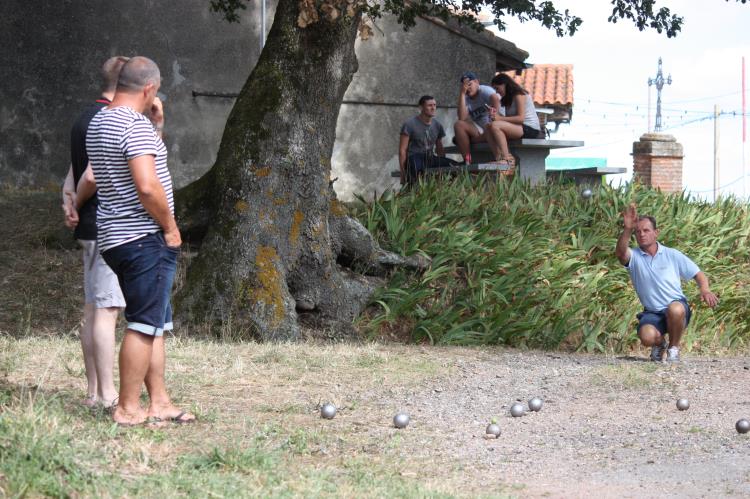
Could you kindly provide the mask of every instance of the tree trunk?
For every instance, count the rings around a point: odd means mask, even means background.
[[[280,0],[266,45],[257,64],[241,92],[228,120],[215,165],[204,177],[177,193],[178,219],[189,240],[202,239],[200,250],[189,266],[185,283],[177,294],[176,311],[191,322],[225,327],[262,340],[296,339],[299,335],[298,312],[334,323],[349,324],[365,306],[377,282],[338,266],[337,260],[366,262],[370,268],[381,271],[389,265],[403,263],[400,257],[382,252],[365,229],[347,216],[329,184],[330,162],[341,100],[358,66],[354,50],[359,17],[317,22],[303,29],[297,26],[298,0]]]

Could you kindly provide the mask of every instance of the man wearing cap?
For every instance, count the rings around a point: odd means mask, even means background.
[[[458,120],[454,125],[455,141],[466,164],[471,164],[470,143],[488,142],[493,145],[493,138],[490,131],[491,113],[500,112],[500,97],[492,87],[480,84],[478,77],[474,72],[467,71],[460,77],[460,90],[457,107]]]

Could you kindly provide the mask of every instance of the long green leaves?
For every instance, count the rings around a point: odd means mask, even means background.
[[[694,283],[686,283],[684,288],[696,313],[685,339],[689,348],[731,347],[748,341],[747,289],[750,224],[746,207],[729,198],[715,204],[691,200],[686,195],[668,195],[633,185],[617,189],[602,185],[591,199],[583,199],[575,186],[555,184],[533,187],[519,180],[494,182],[469,177],[428,179],[412,192],[398,195],[388,194],[359,208],[359,217],[387,249],[408,255],[419,251],[433,257],[432,267],[420,275],[398,270],[374,299],[374,305],[361,324],[373,334],[407,328],[413,341],[447,344],[501,344],[547,348],[576,348],[588,351],[623,350],[635,342],[635,314],[641,309],[626,272],[613,255],[624,206],[635,200],[641,213],[656,216],[661,231],[660,242],[683,250],[705,271],[722,303],[713,311],[700,304]]]

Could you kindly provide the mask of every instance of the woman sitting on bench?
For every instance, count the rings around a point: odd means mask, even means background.
[[[542,138],[541,126],[533,104],[533,100],[527,91],[518,84],[507,74],[499,73],[491,81],[491,85],[501,97],[500,102],[505,111],[504,116],[493,108],[490,108],[490,131],[494,140],[490,141],[494,156],[499,161],[504,161],[514,166],[515,160],[509,151],[508,140],[527,138]]]

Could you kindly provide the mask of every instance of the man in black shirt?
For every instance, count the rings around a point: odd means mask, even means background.
[[[83,327],[80,333],[88,387],[84,404],[91,407],[98,403],[108,409],[117,404],[117,393],[113,379],[115,328],[119,310],[126,305],[115,275],[101,257],[96,244],[97,235],[96,220],[97,200],[95,188],[91,183],[79,182],[84,176],[92,176],[85,144],[87,131],[90,121],[99,111],[110,103],[115,91],[120,70],[128,58],[119,56],[108,59],[102,67],[102,96],[83,110],[74,123],[71,130],[71,164],[63,189],[63,207],[66,225],[74,230],[74,235],[83,249],[85,306]]]

